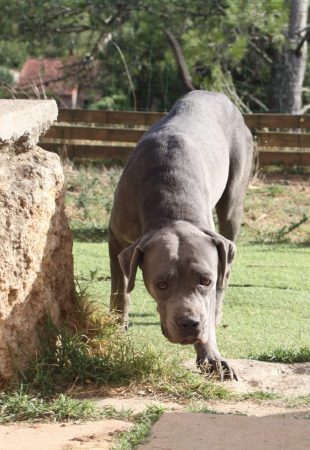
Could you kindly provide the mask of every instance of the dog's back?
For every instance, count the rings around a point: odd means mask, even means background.
[[[247,151],[245,142],[250,134],[239,111],[224,94],[202,91],[193,91],[182,97],[165,117],[151,127],[143,136],[130,157],[121,177],[115,197],[115,205],[118,209],[118,215],[125,216],[135,222],[152,222],[168,213],[169,220],[184,219],[199,222],[203,221],[212,222],[212,210],[223,194],[235,161],[240,161],[245,168],[249,165],[251,158],[237,153]]]

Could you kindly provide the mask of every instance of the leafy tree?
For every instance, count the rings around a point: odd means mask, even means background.
[[[103,100],[96,107],[107,105],[114,108],[168,109],[178,96],[192,87],[226,92],[244,110],[259,110],[282,109],[273,100],[279,96],[277,90],[286,78],[279,62],[282,55],[287,55],[289,39],[288,28],[291,6],[307,0],[265,0],[261,1],[237,0],[56,0],[52,2],[39,0],[0,0],[1,11],[6,13],[0,16],[0,63],[9,67],[21,62],[25,54],[51,56],[69,56],[95,58],[101,61],[99,82]],[[1,41],[13,48],[22,43],[23,52],[17,55],[7,50],[5,57],[11,59],[11,65],[1,59]],[[302,51],[306,58],[306,41],[310,34],[308,26],[294,44],[296,49],[303,39]]]

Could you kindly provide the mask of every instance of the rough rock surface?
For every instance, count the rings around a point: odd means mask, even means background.
[[[40,349],[39,342],[46,323],[46,318],[50,317],[55,324],[61,323],[74,308],[74,289],[72,247],[72,238],[64,210],[64,176],[58,155],[47,152],[33,144],[34,121],[32,116],[29,134],[23,127],[24,139],[16,133],[9,144],[0,146],[0,320],[0,377],[8,378],[14,375],[16,369],[23,369],[30,358]],[[37,115],[37,131],[46,128],[46,121],[50,122],[52,115]]]
[[[37,142],[38,142],[39,136],[42,134],[52,125],[53,121],[57,119],[58,109],[55,101],[47,100],[0,100],[0,144],[10,144],[18,142],[29,147]]]

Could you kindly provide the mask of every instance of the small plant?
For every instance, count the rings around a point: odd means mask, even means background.
[[[283,226],[282,228],[274,233],[274,240],[277,241],[281,241],[286,238],[286,236],[294,230],[296,229],[309,220],[309,217],[305,214],[304,213],[302,218],[294,222],[292,222],[288,225]]]
[[[133,411],[130,409],[122,409],[118,410],[112,406],[106,406],[101,409],[101,413],[104,417],[111,418],[119,420],[128,421],[134,421],[134,416],[135,418]]]
[[[164,412],[163,408],[156,406],[152,406],[147,408],[144,412],[135,416],[134,423],[133,427],[128,431],[121,433],[117,442],[113,447],[112,450],[132,450],[139,444],[144,441],[149,434],[152,426],[160,417]]]
[[[276,197],[279,195],[284,193],[285,191],[285,190],[284,186],[277,184],[272,184],[268,186],[267,185],[266,191],[267,189],[268,195],[270,195],[272,197]]]
[[[219,414],[218,412],[209,408],[205,405],[198,402],[199,403],[195,402],[188,405],[187,410],[191,413],[195,413],[212,414]]]

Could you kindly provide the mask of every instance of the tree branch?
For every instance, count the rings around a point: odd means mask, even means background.
[[[258,47],[257,47],[255,43],[250,40],[249,41],[249,46],[253,48],[259,56],[261,56],[263,60],[269,64],[273,63],[272,62],[272,60]]]
[[[307,31],[302,38],[298,44],[295,50],[295,52],[296,56],[300,56],[301,52],[301,50],[305,42],[310,39],[310,29],[309,26]]]
[[[195,88],[193,84],[192,83],[192,79],[187,66],[182,48],[181,46],[171,31],[167,30],[165,30],[165,34],[166,34],[169,40],[175,54],[179,70],[185,90],[188,92],[195,90]]]
[[[303,107],[301,110],[301,114],[303,114],[301,115],[306,114],[307,111],[310,110],[310,104],[308,104],[304,106]]]

